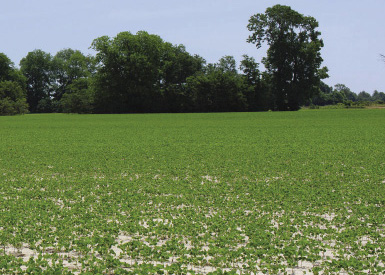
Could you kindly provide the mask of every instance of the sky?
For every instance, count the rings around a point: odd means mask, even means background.
[[[168,42],[185,45],[188,52],[199,55],[211,63],[216,62],[225,55],[232,55],[239,63],[244,53],[253,56],[259,63],[266,54],[266,46],[259,49],[245,41],[250,34],[247,28],[248,20],[252,15],[265,12],[266,8],[279,4],[291,6],[295,10],[305,15],[314,17],[319,23],[319,30],[325,45],[321,52],[324,60],[323,65],[328,67],[330,77],[324,81],[331,86],[340,83],[344,84],[356,93],[363,91],[371,93],[375,90],[385,92],[385,61],[381,59],[380,54],[385,54],[385,0],[284,0],[278,1],[256,0],[102,0],[3,0],[0,11],[0,51],[6,54],[16,65],[31,51],[38,49],[54,54],[62,49],[70,48],[79,50],[86,54],[94,54],[89,47],[94,39],[106,35],[114,38],[119,32],[126,31],[133,33],[142,30],[158,35]]]

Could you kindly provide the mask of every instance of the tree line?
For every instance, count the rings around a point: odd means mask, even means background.
[[[342,84],[336,84],[333,88],[322,82],[321,81],[320,89],[319,93],[312,97],[308,105],[317,106],[321,106],[341,104],[345,105],[345,107],[350,107],[367,105],[372,103],[383,104],[385,103],[385,93],[375,90],[372,95],[365,91],[362,91],[357,94],[351,91],[346,85]]]
[[[16,68],[5,54],[0,54],[0,114],[61,112],[72,113],[127,113],[172,112],[211,112],[285,110],[297,110],[302,106],[308,104],[326,105],[349,100],[356,101],[362,98],[368,98],[366,94],[355,95],[343,85],[332,89],[321,81],[328,76],[326,67],[321,67],[322,59],[320,52],[323,44],[318,27],[318,22],[312,17],[303,15],[286,6],[276,5],[259,14],[252,16],[247,27],[251,33],[247,40],[259,49],[263,43],[268,45],[267,56],[261,60],[266,70],[260,70],[260,64],[252,57],[244,55],[238,67],[233,56],[225,56],[216,63],[207,63],[202,57],[188,53],[183,45],[174,45],[165,41],[161,37],[142,31],[135,34],[123,32],[112,38],[105,36],[95,39],[90,47],[97,53],[93,56],[84,54],[77,50],[65,49],[53,55],[42,50],[35,50],[27,54],[20,62],[20,68]],[[383,92],[372,96],[383,99]]]

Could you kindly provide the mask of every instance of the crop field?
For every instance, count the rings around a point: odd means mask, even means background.
[[[68,115],[53,114],[0,117],[0,274],[7,274],[312,274],[384,274],[385,259],[385,109],[362,110],[307,110],[292,112],[189,114]]]

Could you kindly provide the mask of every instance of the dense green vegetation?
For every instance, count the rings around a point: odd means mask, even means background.
[[[267,51],[267,57],[262,60],[270,77],[271,87],[271,94],[274,108],[282,111],[289,110],[297,110],[314,95],[318,93],[320,84],[320,80],[328,77],[326,67],[321,68],[322,60],[320,51],[323,46],[323,42],[320,38],[321,33],[317,30],[318,26],[318,22],[312,17],[304,16],[293,10],[287,6],[276,5],[267,9],[265,13],[256,14],[250,18],[248,28],[253,33],[248,37],[248,42],[256,44],[257,48],[261,47],[263,42],[266,42],[269,47]]]
[[[309,271],[326,274],[345,271],[352,275],[370,271],[374,274],[383,274],[385,259],[385,197],[384,150],[385,120],[384,110],[310,110],[294,112],[187,114],[76,115],[54,114],[0,117],[0,273],[11,274],[24,271],[34,274],[68,274],[80,271],[84,274],[146,274],[166,272],[170,274],[241,272],[248,274],[252,272],[287,273]]]
[[[277,5],[267,9],[264,14],[257,14],[250,18],[248,27],[251,32],[247,42],[256,44],[258,49],[265,41],[268,46],[267,57],[262,60],[267,70],[262,73],[259,69],[259,64],[251,57],[245,55],[240,64],[240,73],[233,56],[225,56],[214,64],[207,64],[202,57],[189,54],[183,45],[174,45],[164,41],[158,36],[141,31],[136,34],[122,32],[113,38],[102,36],[93,41],[91,47],[96,52],[96,56],[84,56],[81,52],[70,49],[61,50],[54,56],[39,49],[29,52],[20,62],[20,71],[25,77],[26,98],[31,113],[63,112],[84,113],[141,113],[164,112],[211,112],[283,110],[297,110],[319,92],[320,80],[327,77],[327,68],[321,68],[322,59],[320,53],[324,42],[319,38],[318,23],[313,17],[304,16],[287,6]],[[12,67],[7,63],[0,59],[0,67]],[[6,114],[0,110],[0,114]]]
[[[28,106],[26,102],[25,84],[25,80],[23,76],[14,66],[10,59],[4,54],[0,53],[0,115],[6,115],[23,114],[28,111]]]
[[[342,104],[349,108],[385,103],[385,96],[383,92],[374,91],[373,96],[363,90],[358,95],[342,84],[337,84],[334,89],[321,81],[328,76],[328,69],[322,66],[323,59],[320,53],[323,43],[316,19],[310,16],[305,16],[295,11],[288,6],[276,5],[262,13],[258,13],[250,17],[247,27],[250,32],[247,42],[255,44],[258,50],[263,45],[267,46],[266,56],[261,61],[266,70],[260,69],[260,64],[252,57],[244,55],[238,66],[233,56],[225,56],[215,63],[207,63],[204,58],[188,53],[184,45],[174,45],[165,41],[161,37],[141,31],[135,34],[128,32],[122,32],[113,37],[104,36],[97,38],[92,42],[91,47],[95,52],[95,56],[86,56],[78,50],[64,49],[52,55],[39,49],[29,52],[20,62],[20,69],[16,68],[4,54],[0,57],[0,81],[16,81],[18,87],[10,83],[2,83],[0,89],[0,115],[24,113],[28,110],[32,113],[155,113],[210,112],[297,110],[302,106],[320,106]],[[8,74],[18,75],[17,81]]]
[[[310,104],[312,106],[342,105],[346,108],[354,108],[367,106],[385,103],[385,93],[375,90],[372,95],[364,91],[357,94],[353,92],[347,87],[343,84],[336,84],[334,89],[323,83],[321,83],[320,88],[320,92],[311,99]]]

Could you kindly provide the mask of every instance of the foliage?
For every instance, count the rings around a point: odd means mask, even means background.
[[[62,112],[62,106],[61,99],[67,93],[77,92],[77,88],[73,92],[70,87],[76,87],[77,85],[72,86],[73,83],[79,80],[79,82],[90,82],[95,70],[93,58],[89,56],[85,56],[79,51],[71,49],[66,49],[59,52],[54,56],[41,50],[36,50],[30,53],[20,61],[21,70],[27,79],[27,99],[29,103],[31,112]],[[83,102],[82,99],[80,102],[75,100],[71,101],[66,100],[66,106],[71,102],[77,105],[70,108],[76,111]],[[81,109],[89,109],[89,106],[82,106]],[[68,98],[75,98],[75,95]],[[87,96],[90,94],[87,90]]]
[[[342,84],[336,84],[335,87],[335,91],[343,94],[344,99],[347,100],[352,101],[354,102],[358,100],[358,98],[356,94],[349,89],[346,85]]]
[[[22,89],[25,89],[25,83],[26,79],[23,76],[20,71],[15,68],[13,63],[12,62],[4,53],[0,53],[0,82],[3,81],[13,81],[17,83]]]
[[[72,92],[71,88],[73,83],[77,81],[82,82],[87,81],[95,73],[94,58],[90,56],[84,56],[80,51],[71,49],[64,49],[66,50],[59,51],[54,57],[52,61],[53,63],[53,68],[55,76],[55,81],[56,85],[54,94],[53,96],[53,100],[60,101],[64,94]]]
[[[21,71],[27,80],[27,100],[31,112],[52,112],[52,108],[50,102],[51,97],[53,93],[53,87],[54,77],[52,65],[52,55],[41,50],[35,50],[28,53],[20,62],[20,67]]]
[[[303,103],[318,91],[320,80],[327,77],[327,71],[326,67],[321,68],[321,64],[323,60],[320,55],[320,51],[323,46],[323,41],[319,38],[320,32],[316,30],[318,27],[318,22],[312,17],[305,16],[293,10],[289,6],[276,5],[267,9],[264,14],[257,14],[252,16],[249,21],[248,29],[252,32],[247,41],[255,44],[259,49],[265,41],[269,47],[266,58],[262,61],[271,77],[272,85],[272,93],[274,100],[274,105],[277,110],[298,110]]]
[[[385,93],[383,92],[378,92],[376,89],[373,93],[372,97],[372,101],[375,101],[385,103]]]
[[[58,52],[53,56],[41,50],[35,50],[22,59],[20,63],[21,71],[14,69],[9,59],[4,55],[0,55],[0,81],[16,81],[23,90],[27,90],[27,100],[30,112],[101,113],[155,113],[257,111],[280,110],[298,110],[302,106],[314,107],[339,104],[349,108],[356,108],[385,102],[385,94],[376,90],[372,97],[367,93],[356,94],[343,84],[337,84],[334,89],[320,80],[327,77],[327,67],[321,67],[322,60],[320,52],[323,44],[318,27],[318,22],[312,17],[303,15],[286,6],[276,5],[263,12],[252,16],[247,27],[252,32],[247,41],[255,44],[259,49],[264,42],[269,46],[266,57],[261,60],[267,71],[260,71],[259,65],[253,57],[244,55],[238,68],[233,56],[225,55],[217,63],[209,64],[200,56],[190,54],[183,45],[174,45],[155,35],[142,31],[135,34],[123,31],[113,38],[102,36],[93,41],[91,48],[96,51],[96,56],[85,56],[79,50],[65,49]],[[10,107],[10,101],[4,101],[2,109],[13,114],[16,109]],[[20,102],[18,110],[24,110],[25,104]]]
[[[138,112],[157,112],[162,111],[163,94],[175,93],[175,89],[183,86],[188,76],[193,74],[202,67],[203,60],[198,57],[193,57],[186,52],[183,46],[174,46],[169,43],[164,42],[159,36],[147,34],[149,33],[142,31],[135,35],[128,32],[119,33],[115,38],[101,37],[95,40],[92,45],[93,49],[97,51],[96,57],[97,61],[100,65],[95,78],[95,107],[97,112],[117,113]]]
[[[360,101],[371,101],[371,95],[368,93],[364,91],[361,91],[357,96],[357,100]]]
[[[364,91],[358,94],[358,95],[350,90],[346,85],[342,84],[336,84],[334,89],[330,87],[321,81],[320,91],[317,95],[312,97],[309,101],[307,105],[315,106],[319,106],[336,105],[333,107],[340,108],[338,107],[347,108],[361,108],[375,104],[383,104],[385,101],[385,94],[382,92],[374,91],[372,96],[368,93]],[[327,108],[333,108],[332,106]]]
[[[243,73],[242,76],[246,85],[244,93],[247,103],[247,111],[266,111],[273,108],[271,104],[270,91],[267,83],[269,82],[267,74],[261,74],[259,70],[259,65],[254,58],[243,54],[243,59],[241,62],[240,69]]]
[[[93,92],[90,87],[90,80],[87,78],[77,79],[73,80],[71,84],[68,85],[67,90],[63,95],[60,101],[62,111],[65,113],[92,113],[93,109],[93,105],[94,97]]]
[[[28,105],[26,102],[25,93],[17,82],[11,81],[2,81],[0,84],[0,115],[7,115],[24,114],[28,112]]]
[[[246,101],[243,94],[244,84],[243,79],[237,72],[236,67],[236,63],[233,57],[229,56],[222,57],[217,64],[210,64],[205,68],[205,72],[200,73],[188,78],[187,83],[188,92],[192,98],[195,111],[202,112],[215,112],[238,111],[246,110]]]
[[[26,102],[25,87],[25,79],[17,69],[15,69],[13,64],[8,57],[4,54],[0,52],[0,115],[8,115],[23,114],[28,112],[28,106]]]

